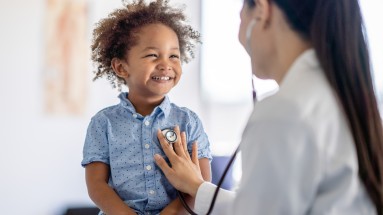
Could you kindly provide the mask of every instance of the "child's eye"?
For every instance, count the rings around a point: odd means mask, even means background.
[[[155,54],[149,54],[144,57],[157,57],[157,55]]]
[[[170,58],[175,58],[179,59],[179,56],[177,55],[171,55]]]

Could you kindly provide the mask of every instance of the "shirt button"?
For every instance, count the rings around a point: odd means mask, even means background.
[[[146,168],[148,171],[152,169],[151,165],[147,165]]]
[[[137,114],[135,114],[131,115],[135,118],[137,118]]]
[[[145,144],[144,148],[145,147],[147,150],[148,148],[149,150],[150,146],[149,144]]]
[[[145,123],[143,123],[147,126],[151,123],[149,121],[145,121]]]
[[[150,190],[149,193],[150,194],[152,195],[156,192],[154,190]]]

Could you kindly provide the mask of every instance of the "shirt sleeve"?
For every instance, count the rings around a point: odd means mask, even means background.
[[[307,125],[300,121],[294,120],[294,116],[289,116],[286,118],[282,118],[259,120],[255,122],[249,122],[244,133],[241,144],[242,162],[242,174],[241,183],[237,191],[235,196],[228,197],[227,192],[220,192],[212,214],[217,214],[221,215],[230,214],[288,215],[307,214],[309,209],[310,205],[314,200],[320,178],[321,170],[319,154],[317,147],[312,138],[312,132]],[[210,204],[210,200],[214,192],[213,186],[204,184],[198,191],[196,199],[196,207],[200,214],[205,214]]]
[[[210,147],[210,143],[207,135],[205,131],[204,130],[202,123],[198,116],[193,112],[191,112],[190,121],[189,125],[188,126],[188,138],[187,136],[188,142],[188,150],[190,154],[192,151],[192,144],[195,142],[199,143],[198,144],[198,158],[208,158],[211,162],[212,158]]]
[[[83,149],[83,159],[81,163],[83,167],[92,162],[96,162],[97,161],[109,164],[109,147],[107,133],[107,120],[103,117],[97,115],[92,118],[90,123],[88,127],[85,141]]]

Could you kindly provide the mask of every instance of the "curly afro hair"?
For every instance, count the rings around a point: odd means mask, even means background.
[[[93,39],[91,47],[92,53],[91,58],[97,68],[94,72],[95,76],[93,80],[106,76],[113,88],[120,87],[121,83],[126,84],[124,80],[116,75],[111,66],[111,62],[113,58],[124,58],[126,54],[137,42],[138,37],[134,34],[142,27],[149,24],[160,23],[169,27],[178,35],[181,58],[181,62],[187,63],[190,59],[194,58],[194,52],[195,44],[200,43],[200,36],[199,32],[194,30],[190,25],[185,24],[186,17],[181,9],[172,8],[168,4],[168,0],[156,0],[146,5],[145,0],[135,0],[131,3],[127,4],[122,8],[114,11],[106,18],[100,20],[97,24],[93,32]]]

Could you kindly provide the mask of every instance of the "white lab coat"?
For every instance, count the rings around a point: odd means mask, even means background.
[[[245,129],[242,138],[241,146],[243,171],[240,187],[235,193],[221,190],[214,208],[213,214],[247,215],[251,214],[260,215],[299,215],[303,214],[322,215],[372,215],[377,214],[375,208],[358,176],[358,162],[353,139],[344,114],[337,98],[330,86],[318,62],[314,50],[310,49],[306,51],[295,61],[282,82],[277,93],[257,103]],[[206,182],[199,187],[196,198],[195,209],[198,214],[206,214],[216,186]]]

